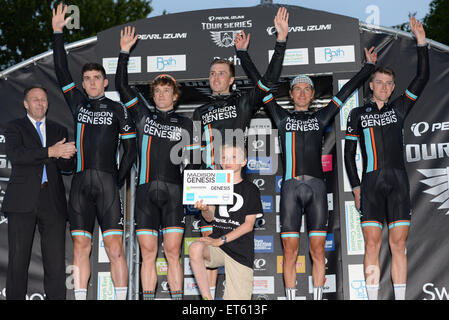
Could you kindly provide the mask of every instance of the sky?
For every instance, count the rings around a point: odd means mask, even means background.
[[[313,9],[325,11],[357,18],[362,21],[387,27],[389,27],[407,22],[409,13],[416,13],[417,18],[421,20],[428,12],[431,0],[326,0],[273,0],[273,3],[278,4],[295,5]],[[187,11],[233,7],[250,7],[260,4],[261,0],[161,0],[152,0],[153,11],[149,17],[161,15],[165,9],[168,13],[177,13]]]

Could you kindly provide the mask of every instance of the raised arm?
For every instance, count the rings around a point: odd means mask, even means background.
[[[429,72],[430,72],[428,51],[425,31],[422,24],[413,17],[410,20],[410,27],[417,41],[417,56],[418,54],[417,72],[415,77],[406,90],[398,99],[403,102],[395,105],[401,106],[403,115],[405,117],[415,104],[420,95],[424,89],[429,79]]]
[[[351,186],[354,193],[356,205],[358,209],[360,206],[359,202],[360,198],[360,181],[357,170],[356,159],[356,155],[357,145],[360,134],[359,121],[357,113],[357,109],[352,109],[348,117],[347,122],[347,128],[345,140],[344,153],[344,161],[347,175]]]
[[[272,58],[263,77],[262,78],[257,69],[254,65],[247,51],[250,41],[250,34],[246,35],[242,29],[241,34],[236,35],[235,46],[237,53],[237,55],[240,59],[244,70],[249,79],[255,84],[261,80],[264,86],[268,87],[277,83],[280,76],[286,47],[286,43],[288,32],[288,22],[289,14],[285,8],[279,8],[279,9],[274,19],[274,23],[277,33],[277,39]]]
[[[121,32],[120,45],[121,51],[120,51],[115,79],[115,86],[118,91],[120,95],[121,100],[136,122],[139,117],[139,110],[142,106],[140,100],[137,96],[136,92],[129,86],[128,81],[128,69],[127,69],[129,58],[129,54],[131,49],[135,44],[137,40],[138,36],[135,32],[135,27],[126,26]],[[145,106],[142,107],[146,108]]]
[[[364,48],[366,61],[364,65],[360,71],[346,83],[332,99],[330,103],[324,108],[317,112],[322,116],[322,120],[326,125],[330,123],[338,112],[339,112],[348,98],[353,94],[355,90],[363,84],[371,75],[375,69],[375,65],[377,61],[377,54],[374,47],[371,47],[369,50]]]
[[[261,104],[260,103],[269,92],[274,85],[278,82],[281,72],[286,46],[286,41],[288,33],[288,11],[284,8],[280,8],[277,13],[274,22],[277,32],[277,39],[274,52],[263,78],[260,74],[250,57],[247,51],[250,40],[250,34],[246,35],[244,31],[237,35],[235,41],[235,46],[237,51],[237,55],[248,78],[255,84],[255,88],[251,91],[249,91],[249,103],[252,108],[253,113],[258,109]]]
[[[137,157],[136,135],[136,131],[135,126],[133,122],[130,118],[125,108],[120,106],[121,110],[117,112],[119,121],[120,129],[120,143],[123,147],[124,152],[120,161],[118,176],[118,184],[120,188],[122,186],[131,168]]]
[[[66,24],[70,21],[70,17],[66,19],[65,16],[67,10],[67,6],[63,6],[61,2],[53,12],[52,25],[54,33],[54,50],[53,52],[55,71],[57,78],[65,99],[74,115],[79,105],[84,104],[87,100],[86,96],[81,91],[77,89],[68,68],[67,55],[64,46],[63,29]]]

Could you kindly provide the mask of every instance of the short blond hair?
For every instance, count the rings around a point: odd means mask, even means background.
[[[228,144],[223,144],[221,147],[221,154],[223,154],[223,150],[233,148],[237,150],[240,154],[241,158],[241,161],[244,162],[247,158],[247,154],[245,146],[240,145],[242,144],[234,143],[226,143]]]

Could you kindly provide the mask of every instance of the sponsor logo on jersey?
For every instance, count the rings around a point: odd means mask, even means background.
[[[360,119],[360,123],[362,128],[381,126],[385,126],[393,123],[397,123],[398,122],[398,118],[394,110],[392,110],[379,114],[370,114],[362,115]]]
[[[318,131],[319,129],[319,123],[316,117],[307,119],[305,120],[296,119],[291,117],[288,117],[285,126],[285,130],[289,132],[292,131],[300,131],[304,132],[311,131]]]
[[[90,124],[97,125],[112,125],[113,119],[113,112],[109,111],[95,111],[89,110],[83,107],[79,110],[77,117],[77,121],[80,123]]]
[[[230,106],[226,106],[217,108],[210,107],[208,108],[208,112],[202,115],[202,121],[203,125],[206,125],[214,121],[222,120],[231,119],[237,118],[237,108],[234,104]]]
[[[182,134],[182,128],[177,126],[162,124],[157,122],[153,119],[147,117],[145,121],[144,129],[144,133],[149,135],[167,139],[174,141],[178,141],[181,140]]]

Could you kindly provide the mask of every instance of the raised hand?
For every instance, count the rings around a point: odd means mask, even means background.
[[[419,22],[414,16],[410,18],[410,28],[414,35],[415,35],[418,44],[425,44],[426,42],[426,36],[425,31],[423,27],[423,23]]]
[[[235,40],[234,38],[234,43],[237,50],[247,50],[250,40],[250,34],[246,35],[244,31],[242,29],[241,33],[239,33],[237,34]]]
[[[67,5],[63,5],[61,2],[56,9],[54,7],[52,11],[53,12],[52,23],[53,31],[55,31],[62,32],[64,27],[73,18],[71,17],[65,18],[65,15],[67,11]]]
[[[277,33],[277,40],[285,41],[287,37],[288,33],[288,23],[289,13],[288,13],[286,8],[284,7],[280,7],[282,8],[279,8],[277,13],[274,19],[274,23]]]
[[[375,47],[373,45],[369,50],[365,48],[364,49],[365,53],[366,61],[370,63],[376,64],[377,60],[377,52],[374,51]]]
[[[120,36],[121,34],[120,43],[120,47],[122,51],[127,51],[129,52],[136,42],[138,38],[138,36],[135,32],[135,27],[128,26],[121,30]]]

